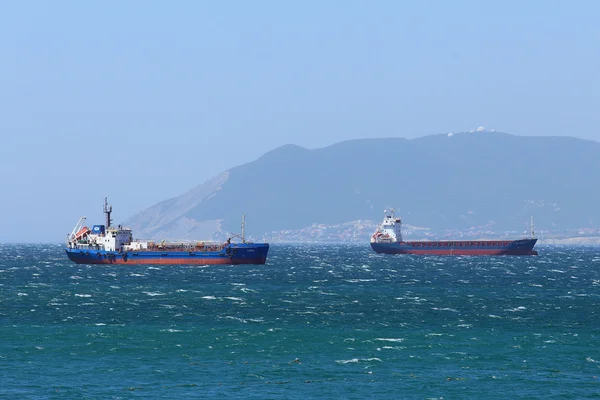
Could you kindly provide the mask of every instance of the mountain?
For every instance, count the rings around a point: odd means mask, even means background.
[[[439,231],[450,229],[506,230],[521,233],[528,229],[530,216],[535,217],[537,229],[567,229],[600,227],[600,143],[571,137],[525,137],[496,132],[477,132],[453,134],[438,134],[410,140],[399,138],[352,140],[313,150],[293,145],[286,145],[269,152],[253,162],[233,168],[180,196],[160,203],[126,220],[138,237],[155,238],[203,239],[226,232],[239,232],[241,213],[247,214],[247,232],[259,237],[274,231],[302,229],[315,224],[334,225],[359,220],[379,221],[385,208],[393,205],[406,223]]]

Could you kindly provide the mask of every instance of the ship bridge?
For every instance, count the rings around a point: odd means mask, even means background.
[[[386,242],[402,242],[403,240],[401,230],[401,224],[402,226],[401,218],[394,216],[394,209],[384,210],[384,219],[371,238],[371,242],[383,243]]]

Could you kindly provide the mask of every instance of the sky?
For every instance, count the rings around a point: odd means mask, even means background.
[[[572,136],[600,141],[600,24],[600,2],[539,0],[490,2],[472,1],[243,1],[102,1],[0,1],[0,210],[0,242],[62,242],[82,214],[93,221],[102,221],[102,205],[105,195],[114,206],[113,217],[117,223],[161,201],[176,196],[226,170],[251,161],[284,143],[316,148],[351,139],[385,137],[413,138],[436,133],[470,131],[480,126],[517,135]]]

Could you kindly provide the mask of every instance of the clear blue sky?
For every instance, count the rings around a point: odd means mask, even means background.
[[[600,2],[592,1],[285,1],[23,1],[0,2],[0,210],[0,242],[61,241],[82,214],[100,222],[103,196],[110,197],[116,223],[164,199],[176,196],[229,168],[252,160],[287,142],[314,148],[353,138],[401,136],[411,138],[435,133],[466,131],[480,126],[520,135],[564,135],[600,140]]]

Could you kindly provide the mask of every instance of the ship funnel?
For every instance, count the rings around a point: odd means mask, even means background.
[[[107,199],[105,196],[103,211],[106,216],[106,229],[110,228],[112,220],[111,217],[112,210],[112,206],[109,206],[107,200]]]

